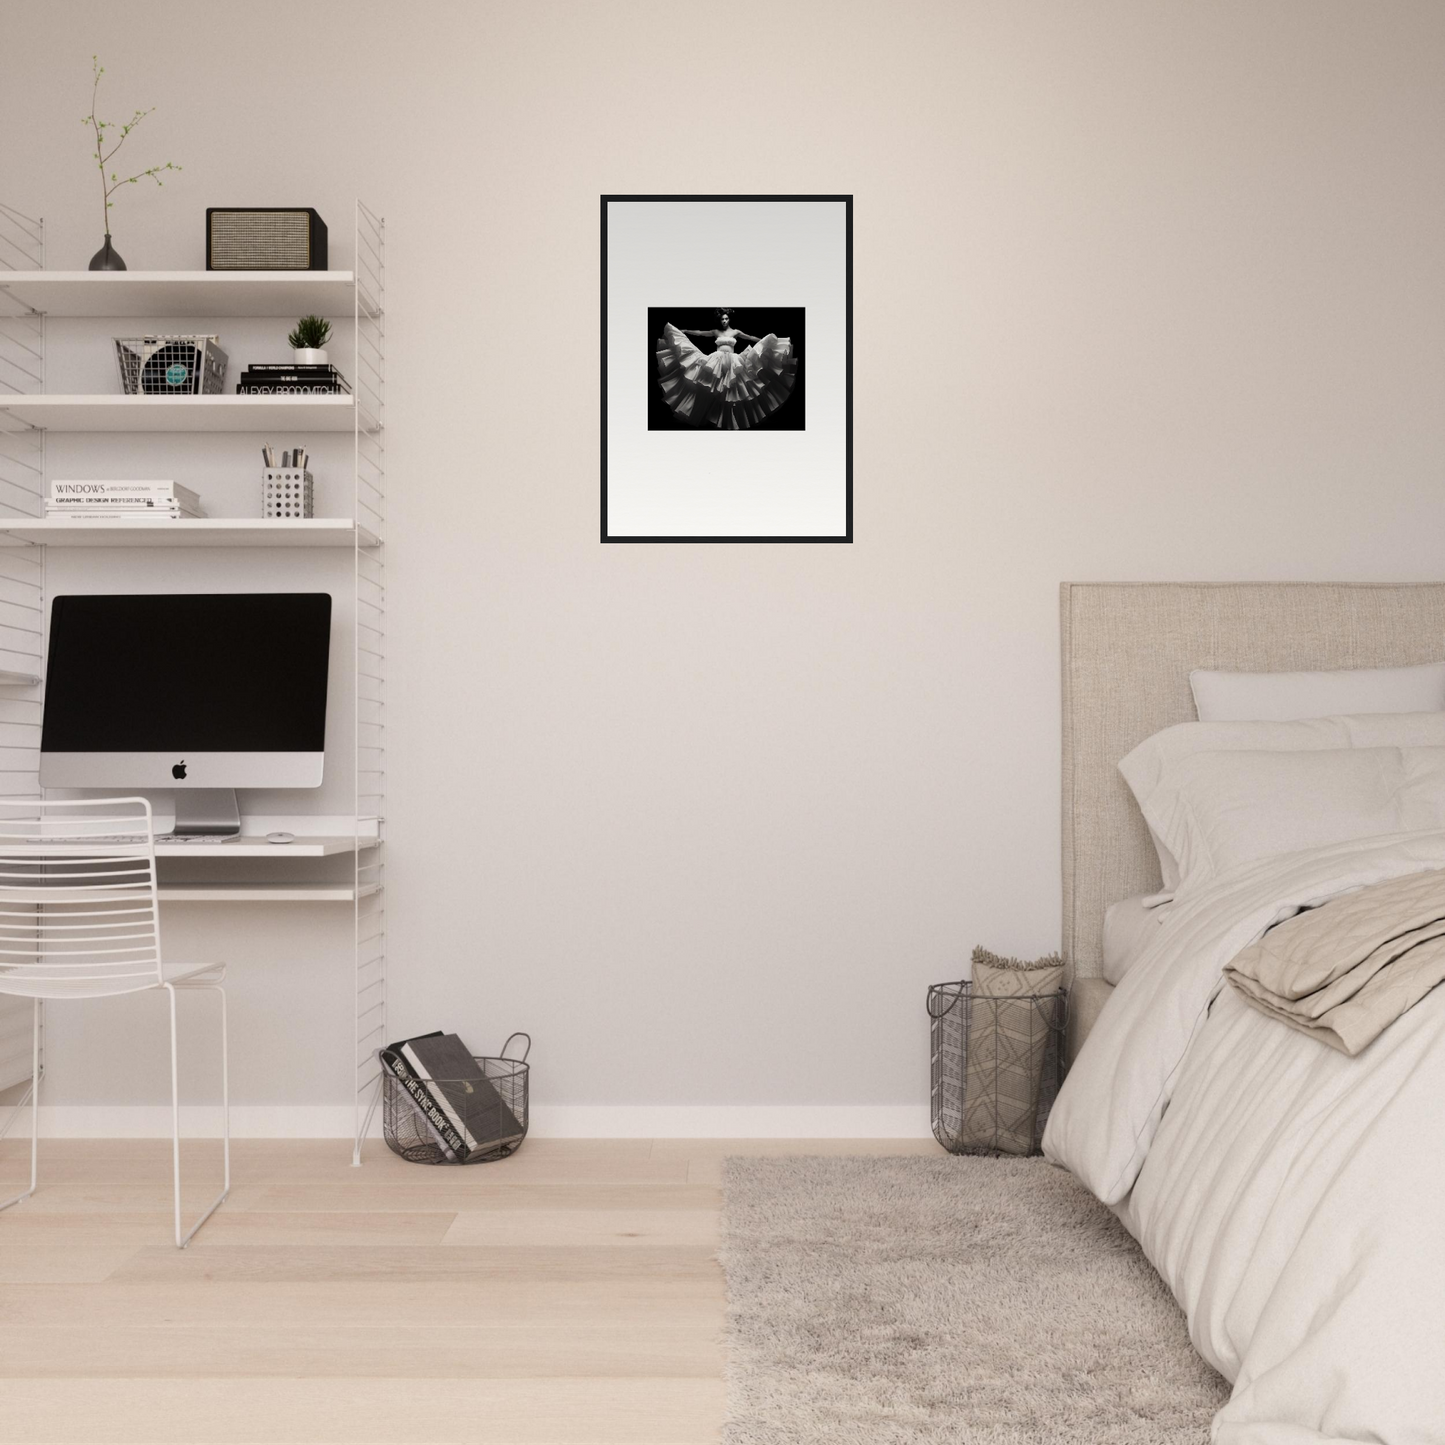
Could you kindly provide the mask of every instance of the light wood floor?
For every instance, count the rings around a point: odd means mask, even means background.
[[[705,1445],[718,1439],[723,1413],[723,1281],[715,1257],[721,1159],[731,1153],[937,1153],[933,1141],[528,1141],[511,1160],[466,1168],[409,1166],[374,1141],[360,1170],[350,1168],[350,1145],[333,1141],[246,1141],[233,1146],[233,1195],[184,1253],[169,1242],[169,1144],[150,1141],[42,1141],[41,1188],[31,1200],[0,1214],[0,1442],[370,1445]],[[196,1205],[214,1196],[215,1146],[187,1145]],[[0,1143],[0,1198],[17,1192],[27,1143]]]

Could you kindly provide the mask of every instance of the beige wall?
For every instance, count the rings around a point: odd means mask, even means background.
[[[483,1047],[520,1025],[535,1032],[538,1099],[569,1104],[917,1105],[927,1096],[923,986],[958,974],[973,943],[1028,953],[1058,944],[1057,583],[1063,578],[1438,578],[1445,519],[1445,9],[1433,0],[904,4],[103,4],[5,3],[0,59],[0,198],[47,218],[52,266],[83,266],[99,240],[82,116],[92,50],[104,57],[111,113],[156,103],[132,153],[186,167],[163,191],[122,195],[113,231],[131,266],[199,266],[205,205],[314,203],[331,224],[337,266],[349,263],[349,203],[359,193],[387,217],[391,628],[391,929],[396,1027],[454,1026]],[[597,541],[598,204],[601,191],[855,193],[855,546],[600,546]],[[247,1039],[264,1027],[274,925],[219,910]],[[55,1018],[56,1088],[76,1103],[108,1097],[96,1026]],[[241,1068],[250,1100],[336,1102],[345,1090],[282,1053]],[[345,977],[313,918],[295,926],[320,954],[298,1002],[302,1023],[334,1032],[326,991]]]

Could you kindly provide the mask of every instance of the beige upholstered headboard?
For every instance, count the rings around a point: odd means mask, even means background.
[[[1061,590],[1063,738],[1063,950],[1077,977],[1094,977],[1101,973],[1103,910],[1118,899],[1158,889],[1160,876],[1150,834],[1115,765],[1140,741],[1167,726],[1196,717],[1187,675],[1197,667],[1252,671],[1400,666],[1445,659],[1445,584],[1223,583],[1063,583]]]

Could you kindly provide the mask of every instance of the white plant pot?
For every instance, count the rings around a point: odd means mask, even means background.
[[[326,349],[303,348],[293,348],[294,362],[299,365],[323,365],[328,363],[328,353]]]

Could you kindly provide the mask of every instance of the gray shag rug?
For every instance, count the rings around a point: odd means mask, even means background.
[[[1193,1351],[1180,1310],[1127,1231],[1071,1176],[1040,1159],[913,1157],[730,1158],[725,1164],[722,1261],[728,1284],[728,1445],[1118,1445],[1202,1445],[1230,1387]]]

